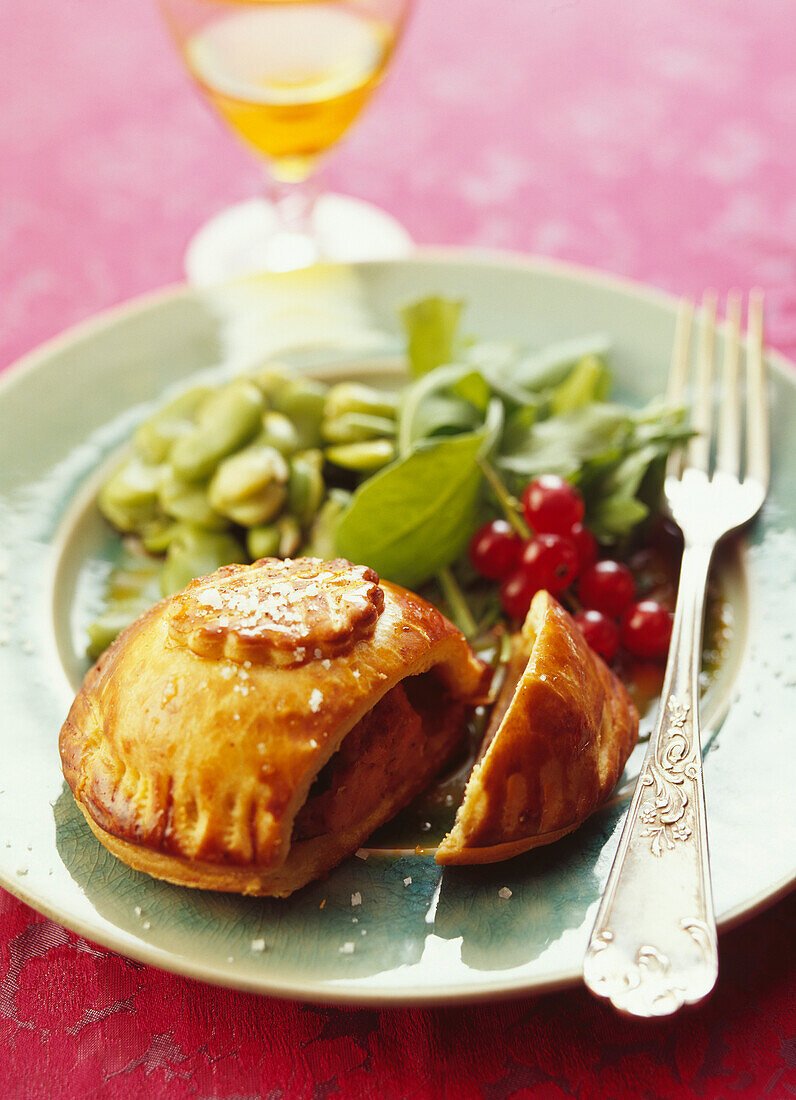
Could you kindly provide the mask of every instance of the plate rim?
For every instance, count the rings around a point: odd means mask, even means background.
[[[411,989],[373,990],[342,981],[322,987],[302,979],[284,979],[233,974],[188,959],[140,940],[119,928],[107,933],[43,900],[19,882],[0,878],[0,884],[8,893],[54,922],[113,952],[170,973],[219,986],[282,999],[351,1006],[427,1007],[496,1001],[563,990],[577,985],[582,977],[580,968],[563,969],[543,979],[516,978],[487,985],[466,983],[439,993],[417,987]],[[673,312],[677,305],[678,296],[640,281],[579,264],[502,249],[459,246],[420,246],[404,258],[327,265],[336,268],[391,267],[416,263],[509,268],[567,279],[631,296]],[[53,355],[157,306],[213,292],[213,287],[195,287],[185,282],[175,282],[107,307],[53,335],[0,370],[0,401],[7,389]],[[717,923],[722,933],[773,905],[796,886],[796,864],[792,871],[771,886],[724,913]],[[787,385],[796,386],[796,364],[779,350],[766,347],[766,358]],[[246,285],[258,276],[247,276],[218,286]]]
[[[586,265],[507,249],[476,246],[441,245],[425,246],[419,245],[405,257],[323,264],[318,266],[342,269],[399,266],[416,262],[441,263],[464,262],[481,266],[513,267],[524,270],[572,278],[611,290],[633,295],[657,306],[673,309],[683,297],[631,277],[619,275]],[[51,336],[0,368],[0,393],[19,377],[35,368],[38,361],[104,329],[127,317],[132,317],[167,301],[210,293],[216,288],[243,285],[257,279],[257,274],[208,286],[195,287],[185,281],[173,282],[103,308]],[[774,347],[765,347],[765,356],[786,379],[793,373],[792,384],[796,384],[796,362]],[[725,326],[720,321],[717,326],[720,332]]]

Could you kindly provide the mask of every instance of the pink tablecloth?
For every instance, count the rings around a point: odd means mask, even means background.
[[[373,200],[394,212],[420,241],[509,247],[586,263],[682,292],[758,284],[767,290],[769,343],[796,354],[796,14],[792,0],[571,0],[421,0],[398,62],[378,100],[327,166],[328,185]],[[73,937],[0,892],[0,1092],[3,1096],[414,1097],[702,1096],[779,1097],[796,1092],[792,963],[794,905],[787,901],[722,940],[723,973],[713,1002],[686,1019],[653,1027],[623,1023],[579,992],[478,1010],[399,1013],[309,1008],[215,990],[130,963]],[[0,365],[97,309],[180,277],[182,251],[193,229],[218,208],[257,191],[259,171],[202,105],[187,83],[150,3],[27,0],[0,4],[0,317]]]

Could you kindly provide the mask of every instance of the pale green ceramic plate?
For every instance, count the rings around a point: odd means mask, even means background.
[[[283,352],[300,368],[388,357],[398,349],[395,307],[424,293],[441,292],[467,299],[467,327],[484,338],[517,338],[530,345],[600,331],[610,334],[619,389],[641,401],[663,389],[673,331],[673,302],[664,296],[593,274],[552,265],[450,253],[396,262],[265,278],[211,291],[175,290],[112,312],[46,346],[1,378],[0,405],[0,883],[31,905],[100,944],[160,967],[216,983],[311,1000],[388,1004],[459,1001],[544,990],[574,982],[617,840],[624,803],[621,797],[560,843],[502,865],[441,873],[430,856],[373,854],[350,862],[288,901],[254,900],[177,888],[129,870],[104,851],[88,830],[61,779],[56,743],[72,694],[85,669],[84,632],[110,543],[92,502],[98,469],[162,392],[200,371],[236,371]],[[716,907],[724,927],[784,891],[795,877],[793,713],[796,709],[794,570],[796,559],[796,386],[789,366],[772,355],[774,474],[771,495],[745,554],[730,554],[726,578],[736,620],[735,642],[706,706],[716,725],[723,708],[731,707],[706,755],[706,782]]]

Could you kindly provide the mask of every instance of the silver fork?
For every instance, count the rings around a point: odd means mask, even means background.
[[[708,995],[718,975],[718,952],[709,867],[699,719],[699,681],[704,600],[711,558],[718,540],[752,520],[763,503],[769,480],[768,413],[762,339],[762,294],[753,291],[748,303],[744,432],[741,413],[740,344],[741,298],[737,293],[729,294],[718,420],[714,434],[713,391],[716,295],[705,294],[697,349],[692,424],[697,433],[684,454],[674,454],[667,465],[664,494],[669,513],[682,530],[685,543],[673,629],[659,711],[585,957],[583,974],[587,987],[622,1011],[643,1017],[667,1015]],[[692,308],[683,302],[678,314],[667,396],[675,402],[683,402],[688,378]]]

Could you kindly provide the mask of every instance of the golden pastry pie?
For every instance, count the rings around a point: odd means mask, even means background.
[[[538,592],[521,631],[514,639],[505,681],[494,708],[478,761],[474,764],[454,826],[437,851],[436,861],[443,864],[493,863],[554,841],[577,828],[610,794],[638,737],[638,716],[624,686],[590,648],[566,611],[546,592]]]
[[[130,866],[178,884],[252,894],[285,896],[340,862],[429,783],[461,741],[467,708],[483,696],[487,672],[459,631],[425,600],[348,561],[263,559],[249,566],[226,566],[155,606],[124,631],[88,674],[60,734],[63,772],[88,823],[103,845]]]

